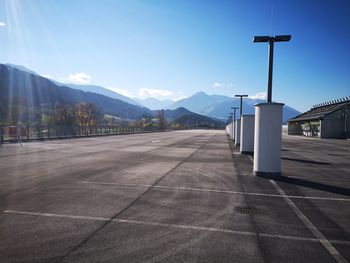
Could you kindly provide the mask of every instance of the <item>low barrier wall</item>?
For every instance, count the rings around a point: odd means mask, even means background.
[[[152,127],[121,126],[93,126],[89,127],[85,126],[10,126],[4,125],[0,127],[0,141],[1,143],[17,141],[43,140],[48,139],[67,138],[82,137],[101,136],[136,133],[155,132],[160,130]]]

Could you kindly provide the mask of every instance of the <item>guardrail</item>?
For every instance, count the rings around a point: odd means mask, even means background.
[[[0,125],[0,143],[1,145],[6,142],[17,142],[35,140],[55,139],[60,138],[88,137],[95,136],[117,135],[119,134],[142,133],[159,131],[158,127],[147,127],[125,126],[34,126],[18,125],[14,126],[4,125]]]

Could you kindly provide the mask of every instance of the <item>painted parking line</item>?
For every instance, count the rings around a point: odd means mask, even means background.
[[[46,213],[41,213],[25,211],[9,210],[4,210],[3,213],[13,214],[24,215],[38,216],[47,217],[63,218],[72,219],[88,220],[101,221],[107,221],[111,220],[110,218],[102,217],[81,216],[71,215],[62,214]]]
[[[301,211],[294,203],[284,192],[274,180],[268,179],[271,183],[284,199],[289,206],[290,206],[295,213],[301,220],[313,233],[316,236],[319,241],[328,251],[338,263],[344,263],[348,262],[336,249],[331,243],[311,222]]]
[[[46,217],[57,218],[76,219],[81,220],[104,221],[110,221],[118,223],[132,224],[137,225],[141,225],[170,228],[185,229],[201,231],[214,232],[230,234],[234,235],[253,236],[259,235],[259,237],[279,239],[295,241],[315,242],[318,243],[320,239],[314,238],[310,238],[294,236],[278,235],[245,231],[241,231],[235,230],[207,227],[195,226],[191,225],[173,224],[153,222],[143,221],[138,220],[116,219],[108,218],[104,217],[82,216],[48,213],[42,213],[25,211],[11,210],[6,210],[2,212],[6,214],[24,215],[29,216]],[[332,243],[346,245],[350,246],[350,241],[344,240],[331,240]]]
[[[338,263],[346,263],[348,262],[336,249],[332,244],[334,242],[327,240],[325,236],[321,233],[301,211],[294,203],[291,199],[291,197],[287,196],[285,193],[274,180],[270,179],[269,180],[276,190],[283,198],[285,201],[292,209],[295,213],[300,219],[311,231],[316,237],[318,240],[326,249],[333,257]],[[254,162],[250,155],[250,161]]]
[[[177,187],[166,186],[154,185],[154,186],[146,184],[126,184],[114,183],[94,181],[84,181],[81,183],[87,184],[108,185],[112,186],[125,187],[141,187],[159,189],[171,190],[182,191],[190,191],[207,192],[211,192],[229,194],[259,196],[273,197],[280,198],[284,197],[279,194],[273,194],[259,193],[245,192],[225,190],[217,189],[199,188]],[[311,199],[315,200],[334,201],[339,201],[350,202],[350,198],[336,198],[324,197],[302,196],[288,195],[289,198],[294,199]]]

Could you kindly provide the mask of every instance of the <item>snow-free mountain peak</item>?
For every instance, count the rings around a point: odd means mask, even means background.
[[[228,115],[232,111],[231,107],[240,107],[240,99],[238,98],[221,95],[209,95],[203,92],[198,92],[187,98],[178,101],[169,106],[170,109],[176,109],[174,108],[184,107],[191,111],[211,117],[222,119],[227,119]],[[263,100],[252,99],[250,98],[244,98],[243,101],[243,114],[255,114],[255,109],[254,104],[264,102]],[[289,119],[301,113],[298,112],[298,111],[286,105],[283,111],[283,122],[285,122]]]

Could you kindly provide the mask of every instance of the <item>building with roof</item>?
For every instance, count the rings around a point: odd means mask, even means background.
[[[344,98],[319,104],[315,105],[308,111],[297,116],[293,118],[288,121],[288,135],[299,135],[322,138],[343,139],[350,138],[350,97]]]

